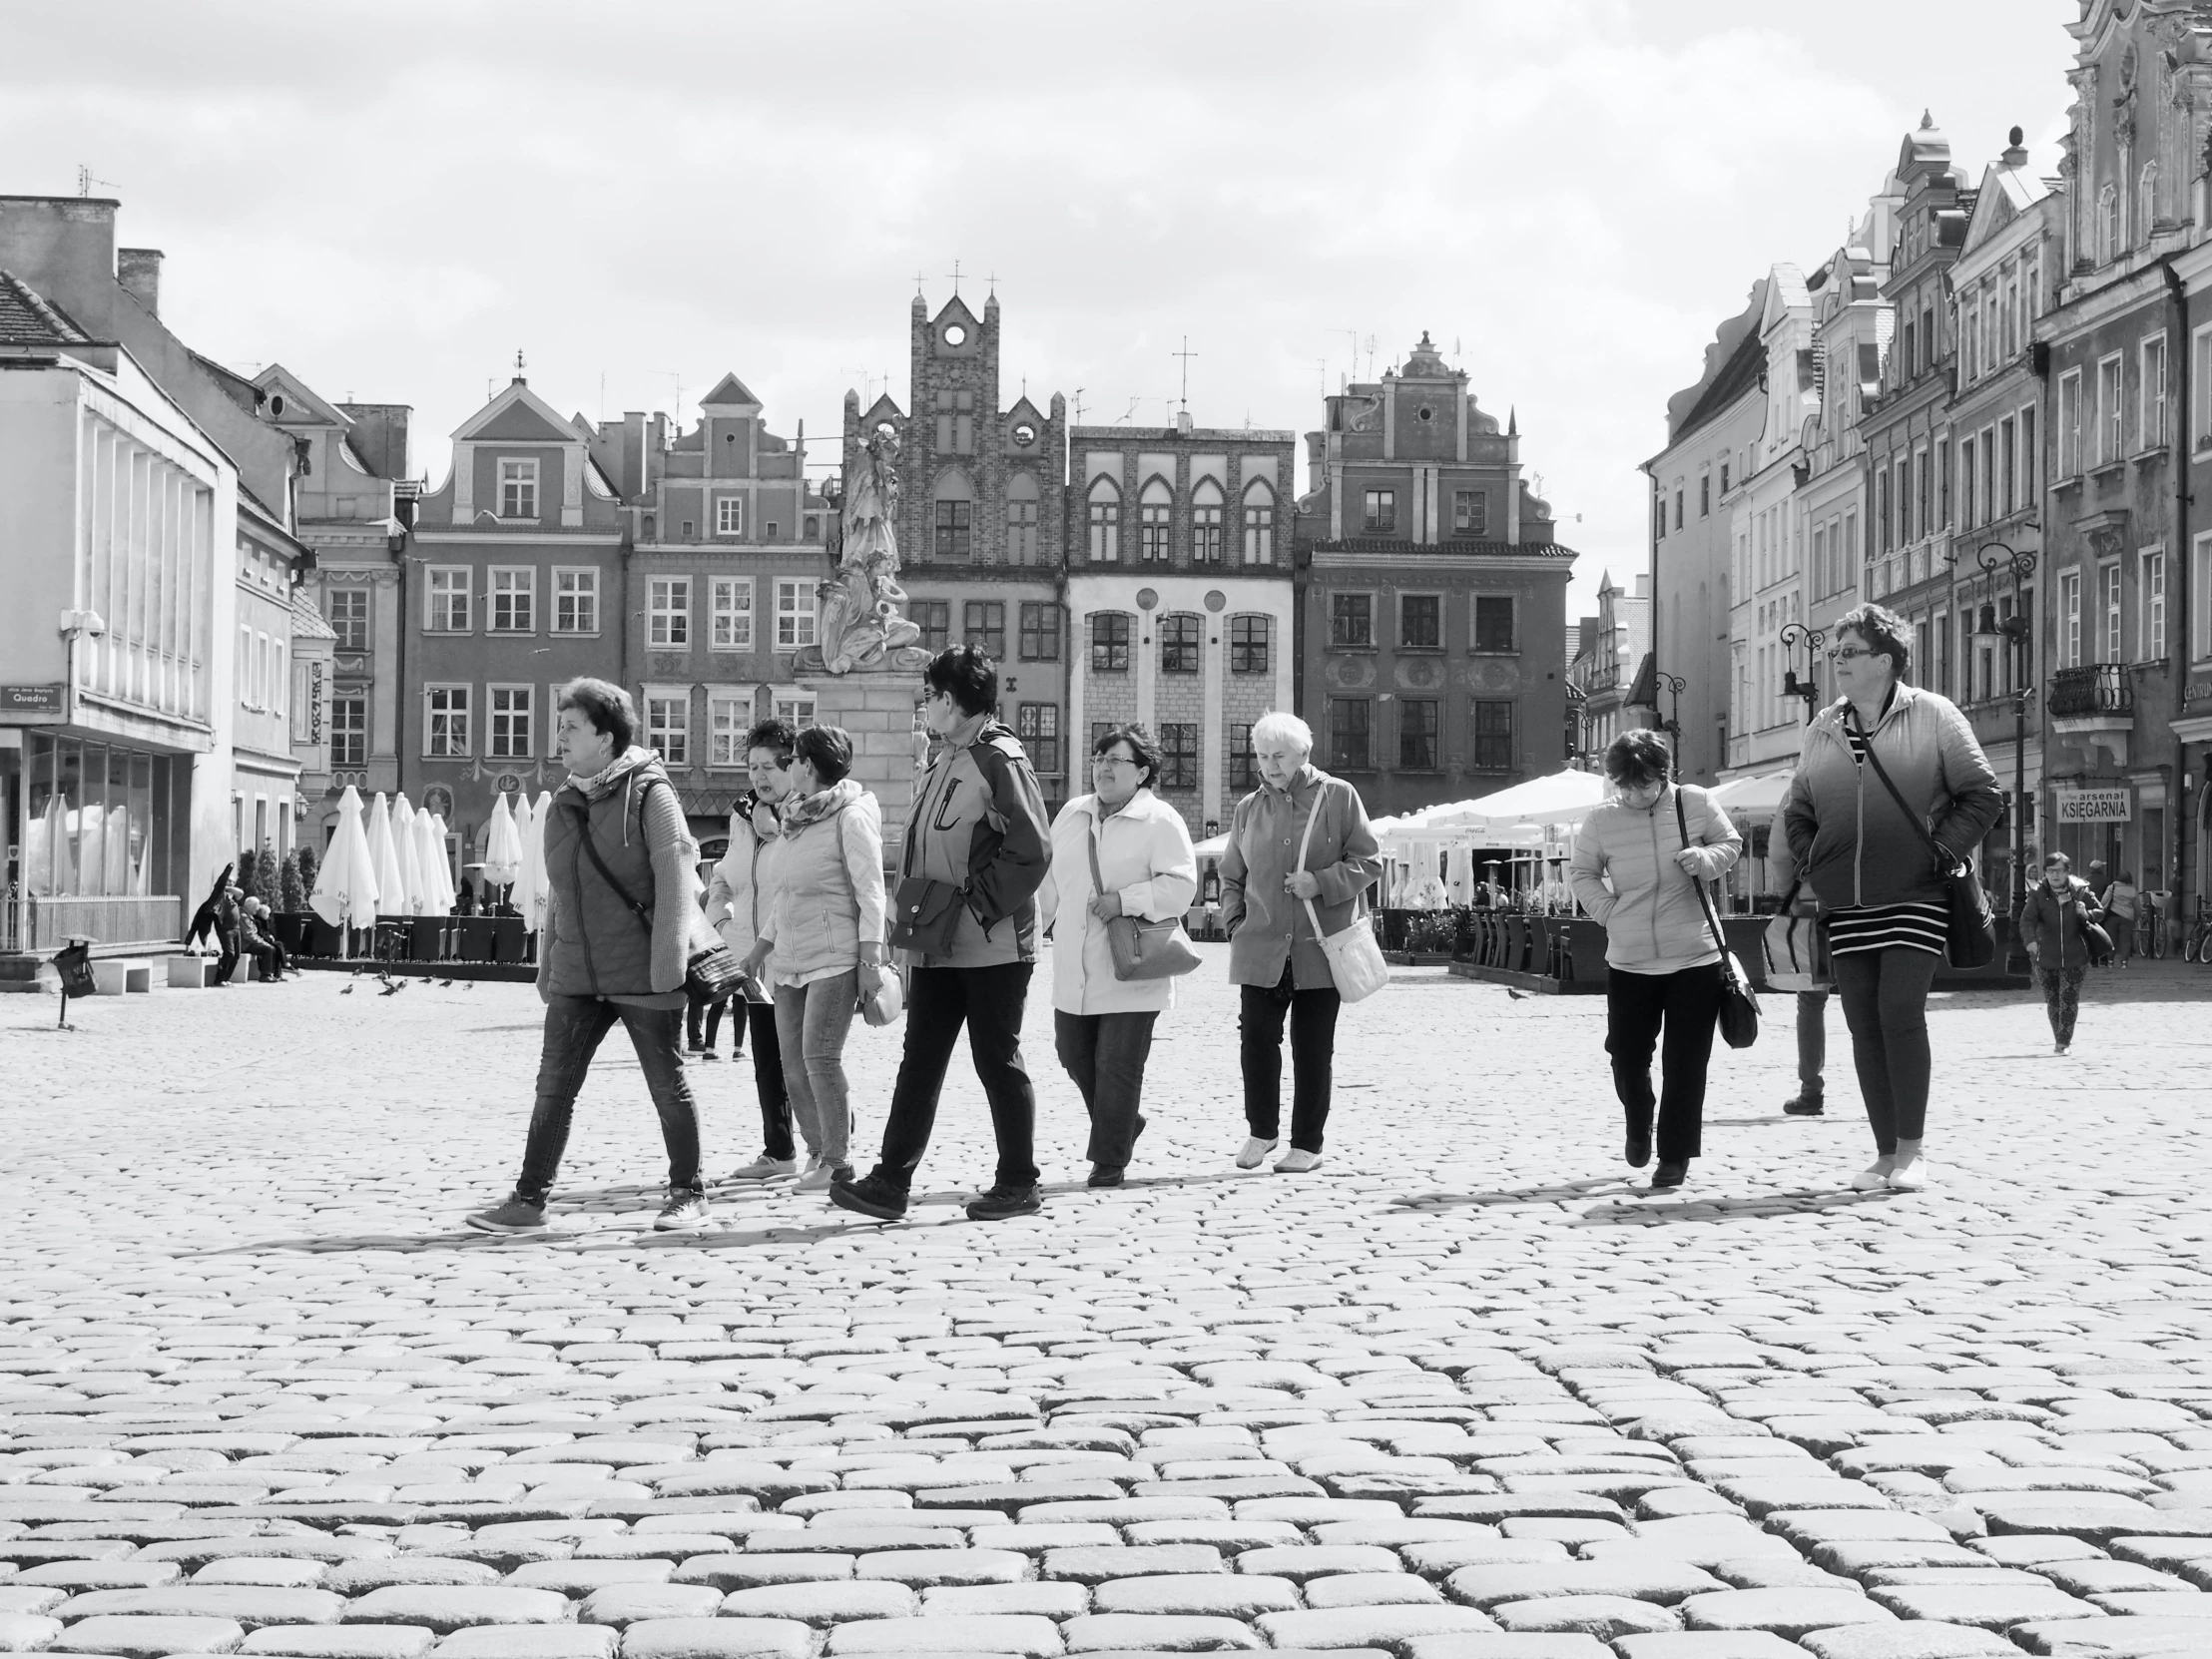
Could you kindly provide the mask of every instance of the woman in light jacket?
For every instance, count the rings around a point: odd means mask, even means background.
[[[1975,847],[2003,813],[2003,798],[1967,720],[1945,697],[1905,683],[1911,656],[1907,621],[1880,605],[1864,605],[1837,619],[1828,656],[1839,700],[1810,723],[1781,815],[1792,857],[1817,894],[1827,926],[1836,983],[1853,1040],[1855,1067],[1876,1144],[1877,1160],[1850,1182],[1856,1190],[1924,1188],[1931,1178],[1922,1154],[1932,1069],[1925,1002],[1946,947],[1949,871]]]
[[[1717,879],[1739,861],[1742,843],[1730,821],[1705,790],[1670,783],[1670,755],[1665,741],[1653,731],[1634,731],[1613,740],[1603,762],[1615,796],[1591,813],[1576,835],[1571,870],[1573,891],[1585,911],[1607,928],[1608,1044],[1617,1095],[1626,1113],[1626,1161],[1639,1169],[1652,1160],[1654,1099],[1650,1070],[1655,1047],[1660,1053],[1655,1191],[1681,1187],[1692,1159],[1700,1154],[1706,1075],[1724,987],[1721,953],[1713,938],[1698,883]]]
[[[792,789],[796,733],[788,721],[773,719],[757,724],[747,736],[747,769],[752,788],[733,803],[727,849],[708,884],[706,916],[729,948],[742,960],[758,941],[762,905],[757,873],[763,850],[781,834],[780,808]],[[754,1183],[780,1180],[798,1174],[793,1119],[777,1028],[773,983],[755,977],[743,988],[743,1017],[752,1038],[755,1090],[763,1124],[763,1149],[759,1157],[732,1172],[732,1181]]]
[[[2064,852],[2052,851],[2044,860],[2042,881],[2026,890],[2016,926],[2042,981],[2056,1055],[2067,1055],[2074,1034],[2081,988],[2091,959],[2085,925],[2101,922],[2104,914],[2089,883],[2070,876],[2070,860]]]
[[[1322,1161],[1324,1131],[1331,1104],[1335,1026],[1342,1001],[1307,906],[1311,899],[1325,936],[1355,924],[1358,896],[1381,875],[1380,849],[1357,790],[1309,764],[1314,735],[1304,721],[1284,712],[1270,712],[1254,725],[1250,741],[1263,784],[1236,805],[1221,865],[1222,920],[1231,942],[1230,979],[1241,987],[1240,1048],[1249,1136],[1236,1158],[1237,1168],[1254,1169],[1280,1144],[1282,1041],[1288,1015],[1295,1076],[1291,1148],[1274,1166],[1286,1174],[1311,1170]]]
[[[838,727],[812,727],[799,732],[794,744],[793,788],[782,807],[780,835],[768,847],[756,875],[762,892],[760,937],[746,959],[755,974],[773,959],[778,1030],[788,1090],[812,1161],[797,1190],[827,1192],[834,1179],[851,1180],[849,1088],[840,1057],[859,999],[875,994],[887,964],[885,891],[882,874],[880,810],[875,798],[847,777],[852,757],[851,739]]]
[[[1057,1054],[1082,1095],[1092,1126],[1087,1155],[1093,1166],[1087,1185],[1093,1188],[1119,1187],[1145,1121],[1139,1109],[1145,1069],[1157,1014],[1173,1004],[1173,978],[1125,980],[1115,977],[1107,923],[1122,915],[1164,921],[1188,910],[1197,890],[1196,856],[1182,816],[1152,794],[1160,763],[1158,748],[1143,726],[1112,727],[1094,742],[1091,766],[1094,793],[1068,802],[1053,824],[1050,867],[1038,898],[1038,913],[1053,936],[1053,988]],[[1094,851],[1103,889],[1093,882]]]
[[[697,1231],[710,1224],[701,1178],[698,1118],[681,1052],[689,959],[704,939],[696,864],[699,852],[659,757],[632,744],[637,716],[628,692],[607,682],[580,678],[563,689],[558,703],[558,751],[570,774],[556,795],[543,834],[548,896],[539,944],[537,989],[547,1008],[536,1097],[520,1174],[507,1202],[466,1217],[468,1225],[496,1233],[544,1231],[546,1202],[568,1138],[575,1101],[600,1042],[618,1022],[627,1029],[660,1119],[669,1161],[668,1196],[654,1225],[660,1230]]]

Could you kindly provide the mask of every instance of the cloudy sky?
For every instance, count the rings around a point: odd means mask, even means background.
[[[1824,262],[1929,108],[1973,178],[2019,124],[2043,167],[2055,164],[2076,0],[1175,0],[1087,4],[574,4],[564,0],[380,0],[374,8],[278,7],[239,0],[82,1],[17,14],[0,68],[0,193],[74,195],[82,166],[122,205],[122,242],[166,250],[164,316],[198,350],[246,369],[281,359],[325,393],[415,406],[414,471],[443,478],[449,434],[526,353],[531,384],[564,412],[683,407],[735,368],[787,434],[802,420],[831,461],[845,387],[906,397],[907,309],[917,275],[931,305],[997,277],[1007,394],[1079,393],[1085,420],[1160,423],[1172,412],[1187,335],[1192,415],[1203,424],[1314,428],[1323,387],[1396,362],[1424,328],[1468,369],[1485,408],[1518,407],[1526,458],[1579,550],[1575,599],[1587,610],[1601,570],[1641,567],[1644,497],[1636,464],[1661,445],[1666,396],[1697,377],[1705,344],[1770,264]]]

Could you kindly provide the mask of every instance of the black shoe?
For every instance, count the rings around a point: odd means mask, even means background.
[[[1788,1116],[1817,1117],[1825,1115],[1824,1101],[1817,1097],[1811,1098],[1801,1095],[1784,1102],[1783,1110]]]
[[[999,1185],[967,1204],[964,1211],[970,1221],[994,1221],[1038,1213],[1042,1208],[1036,1185],[1013,1187]]]
[[[1678,1188],[1685,1183],[1689,1160],[1679,1159],[1668,1159],[1660,1161],[1649,1183],[1654,1191]]]
[[[710,1049],[701,1052],[700,1058],[705,1061],[712,1062],[719,1061],[720,1057],[717,1053]]]
[[[829,1194],[830,1202],[834,1206],[882,1221],[902,1221],[907,1207],[908,1196],[885,1180],[878,1173],[872,1172],[857,1181],[832,1183]]]
[[[1649,1135],[1630,1134],[1627,1138],[1624,1153],[1625,1160],[1631,1167],[1642,1168],[1650,1162],[1652,1154],[1652,1141]]]
[[[1123,1185],[1125,1166],[1095,1164],[1086,1183],[1089,1188],[1117,1188]]]

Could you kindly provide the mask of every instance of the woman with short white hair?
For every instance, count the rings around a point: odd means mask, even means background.
[[[1281,1144],[1282,1043],[1288,1017],[1294,1072],[1291,1148],[1274,1166],[1279,1172],[1302,1173],[1320,1164],[1331,1098],[1335,1026],[1341,1001],[1321,939],[1352,924],[1359,896],[1382,869],[1379,846],[1356,789],[1312,766],[1313,731],[1297,716],[1274,710],[1253,725],[1251,742],[1262,786],[1237,803],[1220,866],[1222,920],[1231,942],[1230,978],[1241,987],[1240,1049],[1249,1137],[1235,1160],[1239,1168],[1254,1169]]]

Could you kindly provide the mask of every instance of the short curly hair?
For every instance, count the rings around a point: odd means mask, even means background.
[[[1109,727],[1102,731],[1092,744],[1091,753],[1094,758],[1106,754],[1118,744],[1126,744],[1138,768],[1145,773],[1138,787],[1158,787],[1161,762],[1159,747],[1145,726],[1139,724],[1124,724]]]
[[[1831,631],[1831,638],[1838,639],[1847,631],[1856,632],[1866,643],[1871,653],[1892,657],[1894,677],[1902,682],[1909,676],[1911,665],[1910,626],[1902,616],[1879,604],[1867,603],[1850,610],[1837,620]]]
[[[973,645],[950,646],[932,658],[923,671],[924,682],[931,691],[949,696],[967,717],[984,714],[996,708],[998,701],[998,680],[994,659]]]
[[[637,727],[636,707],[628,692],[621,687],[600,679],[585,677],[570,681],[559,694],[557,712],[575,709],[586,717],[597,731],[612,736],[614,753],[618,758],[632,747]]]
[[[1616,786],[1626,788],[1644,788],[1655,782],[1665,782],[1670,776],[1672,757],[1665,738],[1655,730],[1641,729],[1623,733],[1612,741],[1604,755],[1605,776]]]

